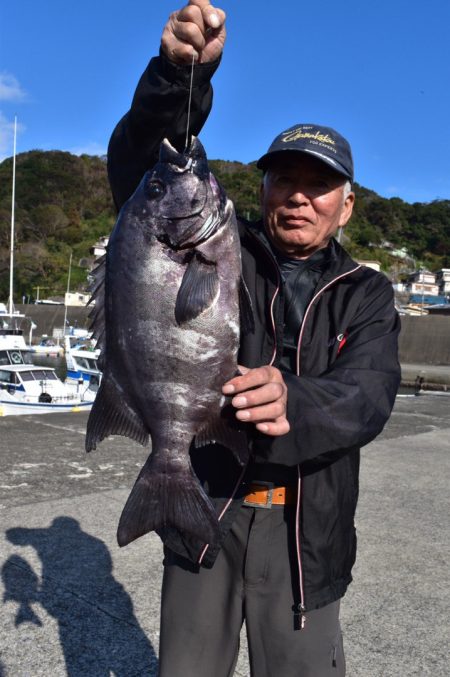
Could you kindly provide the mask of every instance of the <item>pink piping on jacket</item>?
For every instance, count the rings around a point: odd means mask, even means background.
[[[240,476],[235,486],[232,494],[218,517],[218,521],[220,521],[225,513],[229,507],[235,495],[237,490],[241,483],[245,472],[247,467],[247,463],[242,471]],[[199,566],[201,564],[206,553],[209,547],[209,544],[206,544],[203,549],[199,557],[198,562]]]
[[[304,586],[301,545],[300,542],[300,520],[301,500],[302,480],[300,466],[298,464],[298,483],[296,509],[296,546],[299,577],[300,606],[301,620],[301,629],[303,629],[306,621],[304,599]],[[326,290],[338,281],[360,269],[360,264],[351,270],[335,278],[316,293],[308,305],[303,318],[301,329],[297,346],[297,375],[300,376],[300,355],[301,345],[304,333],[305,322],[314,303]],[[274,337],[274,350],[270,364],[272,365],[275,359],[277,350],[276,335],[276,329],[273,311],[275,300],[279,292],[280,285],[279,282],[273,296],[270,307],[270,312]],[[243,478],[247,466],[245,466],[238,480],[231,496],[219,515],[218,520],[220,521],[230,505]],[[202,551],[197,563],[201,564],[210,544],[206,544]]]
[[[298,464],[298,486],[296,512],[296,546],[299,575],[300,608],[301,618],[301,629],[303,629],[306,621],[304,613],[305,609],[304,601],[304,585],[302,561],[302,556],[300,540],[300,520],[301,500],[302,480],[300,466]],[[361,267],[361,264],[351,270],[335,278],[316,293],[308,305],[303,318],[301,329],[297,346],[297,376],[300,376],[300,355],[301,345],[304,333],[305,323],[314,302],[331,286],[339,280],[353,273]]]

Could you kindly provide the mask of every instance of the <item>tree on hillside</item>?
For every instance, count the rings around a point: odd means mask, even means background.
[[[83,289],[86,279],[86,270],[76,264],[82,259],[89,261],[90,249],[99,237],[109,235],[116,218],[109,187],[104,159],[85,155],[78,157],[62,151],[31,151],[17,155],[15,220],[16,280],[15,286],[17,299],[23,294],[32,295],[32,288],[40,284],[47,287],[47,293],[60,293],[65,289],[70,252],[73,253],[73,288]],[[450,266],[450,200],[438,200],[428,204],[409,204],[398,198],[385,199],[355,182],[356,201],[353,215],[345,231],[345,245],[353,256],[363,259],[378,259],[386,271],[398,272],[405,265],[385,248],[383,242],[389,241],[399,248],[405,247],[417,262],[433,270]],[[238,214],[251,220],[259,219],[259,196],[262,173],[254,165],[213,159],[209,166],[234,203]],[[0,163],[0,300],[7,298],[9,286],[9,261],[11,202],[12,159]]]

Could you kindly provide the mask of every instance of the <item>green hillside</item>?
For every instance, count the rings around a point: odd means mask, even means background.
[[[16,156],[16,187],[15,300],[20,301],[23,295],[35,298],[37,285],[41,290],[41,297],[63,294],[66,288],[70,252],[74,252],[70,290],[85,288],[90,248],[100,236],[108,234],[113,226],[115,215],[108,184],[104,159],[94,156],[76,156],[60,151],[32,151]],[[417,265],[423,265],[433,270],[450,266],[450,200],[410,204],[396,198],[386,199],[356,184],[357,197],[354,215],[346,231],[345,247],[356,257],[379,260],[386,271],[396,275],[406,271],[407,265],[391,255],[386,247],[386,240],[396,248],[405,247]],[[254,165],[216,160],[209,164],[235,203],[237,212],[250,219],[258,218],[260,173]],[[7,300],[9,286],[9,260],[11,203],[12,158],[0,163],[0,300]]]

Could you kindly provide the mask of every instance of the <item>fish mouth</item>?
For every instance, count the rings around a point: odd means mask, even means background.
[[[158,239],[174,250],[185,249],[199,245],[209,239],[221,226],[227,211],[227,198],[224,190],[209,170],[205,152],[199,140],[194,137],[187,153],[179,153],[166,139],[161,143],[159,170],[154,172],[153,179],[158,180],[166,187],[166,192],[159,204],[159,215],[161,226]]]

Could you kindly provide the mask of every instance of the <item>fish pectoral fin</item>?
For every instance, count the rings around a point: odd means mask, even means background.
[[[240,328],[242,333],[245,334],[254,333],[255,329],[255,324],[253,307],[249,291],[242,276],[241,275],[239,285],[239,300],[240,322]]]
[[[211,443],[218,443],[226,447],[231,450],[239,464],[243,466],[247,463],[250,455],[249,448],[249,441],[247,429],[243,427],[235,417],[234,410],[231,404],[226,404],[222,409],[219,416],[211,420],[197,433],[194,444],[197,449]]]
[[[185,271],[177,297],[175,307],[175,318],[178,325],[182,325],[184,323],[195,318],[205,310],[211,306],[219,291],[219,279],[215,264],[207,261],[196,252],[190,261]]]
[[[192,470],[187,465],[185,471],[180,471],[179,466],[173,472],[169,465],[156,461],[157,456],[152,453],[141,472],[132,490],[121,515],[117,533],[118,545],[122,547],[153,530],[162,530],[168,527],[174,528],[181,533],[200,539],[204,543],[214,544],[219,536],[219,523],[212,505]]]
[[[111,376],[105,374],[102,380],[88,419],[85,448],[87,452],[96,449],[97,444],[110,435],[119,435],[127,437],[136,441],[144,446],[148,443],[149,434],[140,416],[126,401],[123,393]]]

